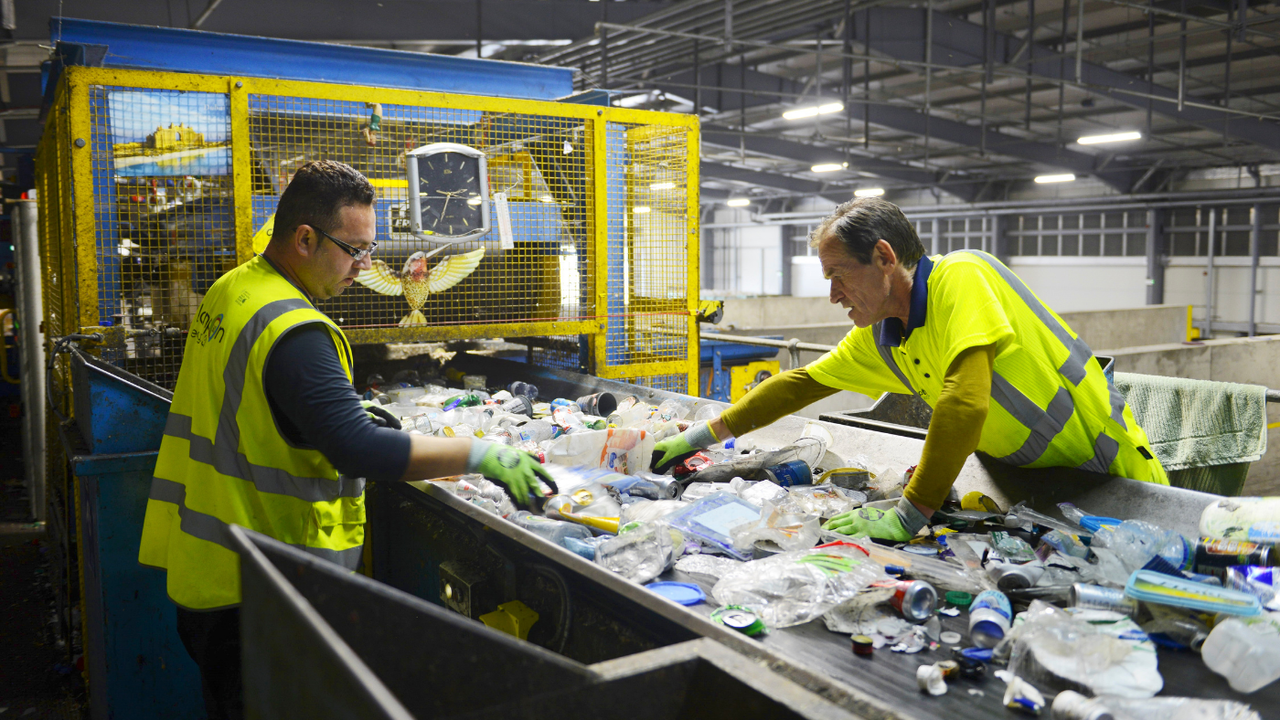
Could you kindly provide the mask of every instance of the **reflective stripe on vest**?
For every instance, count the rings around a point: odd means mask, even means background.
[[[224,392],[214,441],[193,433],[191,417],[170,412],[164,434],[190,442],[190,459],[213,466],[219,473],[252,482],[259,491],[291,496],[307,502],[331,502],[340,497],[360,497],[364,491],[365,479],[340,477],[336,483],[330,478],[297,477],[284,470],[253,464],[239,451],[240,433],[237,417],[243,393],[250,353],[254,345],[270,323],[288,311],[312,308],[311,304],[301,299],[285,299],[266,304],[255,313],[239,333],[229,354],[223,374]]]
[[[351,348],[339,329],[260,256],[229,272],[210,289],[200,307],[202,329],[190,332],[151,487],[139,556],[141,563],[166,569],[169,596],[183,607],[197,610],[236,606],[241,600],[237,556],[225,532],[230,523],[242,525],[353,570],[363,557],[364,479],[343,477],[319,450],[294,446],[279,434],[261,377],[275,344],[295,327],[324,323],[349,381],[351,374]],[[218,331],[224,334],[226,345],[217,345]]]
[[[186,487],[180,483],[153,476],[150,499],[171,503],[177,506],[180,520],[180,529],[186,534],[221,546],[234,552],[238,552],[236,548],[229,540],[226,531],[228,524],[213,516],[190,509],[185,503]],[[309,547],[303,544],[291,543],[291,545],[309,553],[353,570],[357,568],[363,551],[363,546],[354,547],[343,551],[336,551],[324,548]]]
[[[991,398],[1030,433],[1018,450],[996,459],[1007,464],[1023,466],[1036,462],[1048,449],[1076,411],[1070,391],[1060,386],[1047,406],[1043,409],[997,371],[992,372]],[[992,256],[978,250],[959,250],[983,260],[1009,285],[1032,313],[1069,351],[1068,357],[1058,369],[1059,373],[1074,385],[1079,385],[1087,376],[1086,364],[1093,356],[1092,351],[1084,341],[1076,337],[1039,302],[1032,292],[1014,273]],[[1083,469],[1106,473],[1118,453],[1119,443],[1101,432],[1095,439],[1094,457],[1079,466]],[[1123,415],[1125,400],[1114,384],[1108,380],[1111,419],[1128,431]],[[877,339],[875,344],[883,360],[896,377],[916,396],[920,397],[894,359],[890,348],[880,345]],[[878,322],[873,336],[878,338]]]
[[[1060,388],[1046,410],[1042,411],[1029,400],[1017,410],[1003,403],[1002,407],[1031,432],[1021,448],[1013,453],[997,459],[1012,465],[1026,465],[1038,459],[1065,425],[1074,410],[1074,404],[1065,388]],[[1093,357],[1092,351],[1083,340],[1073,337],[1064,325],[1056,319],[1013,272],[991,255],[978,250],[959,250],[980,258],[995,270],[1033,313],[1070,351],[1067,359],[1057,371],[1075,385],[1083,381],[1087,373],[1085,363]],[[1095,439],[1095,456],[1079,467],[1106,474],[1119,449],[1119,443],[1101,431]],[[1127,430],[1123,415],[1125,403],[1123,396],[1111,381],[1107,380],[1112,420]],[[1043,436],[1037,432],[1037,426],[1053,432]],[[1004,381],[1004,385],[1013,389],[1012,384]],[[993,399],[1000,400],[993,391]]]

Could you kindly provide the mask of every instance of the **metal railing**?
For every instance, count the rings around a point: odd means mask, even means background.
[[[700,339],[713,340],[785,349],[789,351],[790,361],[790,369],[800,367],[799,356],[800,351],[824,353],[834,350],[836,346],[802,342],[796,338],[788,340],[777,340],[747,336],[741,336],[713,333],[700,333]]]
[[[782,340],[704,332],[699,335],[701,339],[712,340],[785,349],[789,351],[791,369],[802,366],[799,362],[799,353],[803,351],[825,353],[836,349],[836,346],[802,342],[798,339]],[[1271,403],[1280,403],[1280,390],[1268,389],[1266,393],[1266,402]]]

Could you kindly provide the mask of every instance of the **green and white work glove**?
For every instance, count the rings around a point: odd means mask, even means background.
[[[377,401],[369,400],[361,400],[361,404],[364,408],[370,420],[380,427],[388,427],[395,430],[401,430],[402,426],[398,419],[392,414],[381,406]]]
[[[503,444],[473,439],[467,462],[467,473],[477,472],[502,484],[517,506],[529,506],[531,496],[544,497],[549,494],[539,483],[545,483],[554,492],[558,492],[554,481],[535,456],[527,452]]]
[[[893,510],[886,510],[864,507],[835,516],[825,524],[823,528],[841,534],[859,536],[868,536],[872,538],[900,542],[905,542],[914,538],[919,531],[928,524],[928,519],[904,496]]]
[[[651,471],[658,474],[663,474],[674,465],[684,460],[700,450],[720,442],[712,430],[708,421],[703,421],[690,426],[685,432],[664,439],[656,443],[651,459]]]

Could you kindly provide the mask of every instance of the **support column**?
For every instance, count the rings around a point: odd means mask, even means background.
[[[1260,238],[1262,227],[1262,206],[1256,203],[1251,209],[1251,222],[1250,245],[1251,265],[1249,289],[1249,300],[1248,321],[1249,325],[1248,336],[1253,338],[1256,334],[1257,275],[1259,266],[1260,246]]]
[[[1002,215],[993,215],[990,220],[991,224],[991,242],[992,254],[1007,266],[1010,261],[1010,245],[1006,232],[1008,216]]]
[[[1164,219],[1164,210],[1150,207],[1147,211],[1147,240],[1146,247],[1147,269],[1147,286],[1146,301],[1148,305],[1158,305],[1164,303],[1165,247],[1165,240],[1163,227]]]
[[[791,260],[795,253],[793,235],[796,230],[796,226],[784,225],[780,227],[781,233],[781,294],[789,297],[792,293]]]

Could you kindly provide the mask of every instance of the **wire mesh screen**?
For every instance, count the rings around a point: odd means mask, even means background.
[[[608,200],[608,317],[604,354],[606,367],[685,360],[688,353],[689,254],[688,141],[687,128],[650,125],[640,126],[610,123],[606,129]],[[654,376],[628,377],[638,383],[688,392],[688,375],[680,375],[678,380]]]
[[[345,162],[365,174],[377,188],[378,242],[374,273],[338,297],[319,306],[344,328],[355,330],[411,326],[425,328],[464,324],[518,323],[553,319],[579,319],[591,313],[593,250],[589,222],[593,209],[589,178],[592,161],[591,121],[520,114],[251,94],[249,101],[249,123],[254,157],[262,171],[254,174],[254,228],[261,229],[272,215],[279,196],[298,167],[311,160],[328,159]],[[433,143],[455,143],[483,151],[487,161],[491,232],[474,240],[451,244],[422,239],[410,234],[406,152]],[[423,193],[424,214],[448,218],[448,202],[465,203],[441,189]],[[435,231],[460,236],[470,227],[445,225],[443,218]],[[377,333],[355,333],[354,339],[377,337]],[[447,273],[451,282],[428,282]],[[440,254],[423,257],[442,247]]]
[[[611,108],[258,79],[69,67],[59,82],[58,99],[48,116],[39,157],[47,328],[54,338],[89,329],[105,338],[90,350],[140,376],[171,389],[176,382],[185,335],[204,295],[220,276],[268,245],[280,196],[303,163],[323,159],[345,162],[368,177],[376,189],[377,242],[376,265],[341,295],[318,304],[356,344],[486,338],[531,339],[530,361],[551,367],[586,370],[607,377],[628,377],[682,391],[697,360],[689,356],[689,308],[697,302],[690,243],[696,240],[695,156],[689,156],[697,125],[679,116]],[[475,197],[446,190],[437,197],[422,183],[414,191],[435,224],[418,235],[411,231],[407,169],[411,151],[443,142],[483,155],[478,218],[487,217],[489,231],[458,242],[450,239],[471,228],[448,227],[446,207]],[[55,393],[62,393],[62,374],[54,373]]]
[[[236,265],[233,206],[229,103],[227,94],[104,86],[91,86],[88,99],[91,124],[93,210],[96,239],[98,323],[124,327],[124,345],[103,350],[103,358],[169,388],[176,383],[186,332],[203,296],[218,277]],[[142,333],[153,328],[177,328],[172,335]]]

